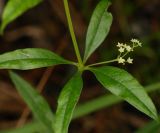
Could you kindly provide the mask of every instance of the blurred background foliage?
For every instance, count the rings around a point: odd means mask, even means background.
[[[113,15],[113,23],[108,36],[104,42],[91,57],[87,63],[92,63],[112,59],[116,57],[118,53],[116,48],[117,42],[129,42],[132,37],[140,39],[144,46],[138,49],[130,56],[134,58],[134,63],[131,65],[119,65],[116,63],[110,64],[123,68],[129,72],[140,81],[141,84],[145,86],[156,83],[160,81],[160,4],[160,0],[154,0],[150,1],[144,0],[112,0],[112,6],[108,9]],[[66,58],[72,60],[76,59],[68,29],[62,0],[44,0],[41,4],[28,11],[10,24],[5,31],[3,36],[0,36],[0,53],[22,48],[34,47],[38,47],[52,50]],[[106,108],[103,109],[73,121],[70,127],[70,133],[131,133],[143,126],[149,121],[149,118],[145,116],[125,102]],[[0,70],[0,129],[7,129],[13,127],[18,127],[32,120],[32,114],[26,113],[30,115],[25,115],[27,109],[25,104],[17,93],[9,78],[6,70]],[[39,89],[50,104],[53,110],[55,110],[57,97],[64,83],[68,80],[74,69],[73,67],[69,66],[60,66],[53,68],[47,68],[25,71],[16,71],[34,86]],[[91,16],[92,12],[99,0],[69,0],[71,12],[76,35],[83,55],[86,30]],[[88,72],[83,75],[84,79],[84,88],[80,99],[80,103],[93,99],[106,93],[102,86],[101,87],[91,73]],[[154,92],[150,94],[158,110],[160,110],[160,91]],[[0,0],[0,15],[1,15],[6,2],[5,0]]]

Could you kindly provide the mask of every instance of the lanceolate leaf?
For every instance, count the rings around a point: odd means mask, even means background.
[[[50,66],[60,64],[68,64],[72,63],[66,60],[54,53],[48,50],[37,48],[27,48],[25,49],[21,49],[6,53],[0,55],[0,69],[17,69],[24,70],[37,68]]]
[[[85,51],[84,60],[85,62],[88,58],[104,40],[108,33],[109,32],[112,21],[112,17],[111,13],[107,12],[107,10],[110,4],[109,0],[101,0],[94,11],[92,16],[90,22],[87,33],[86,40]]]
[[[128,102],[136,108],[149,116],[154,119],[158,119],[157,114],[157,112],[154,105],[151,100],[147,94],[144,90],[142,86],[137,82],[135,78],[134,78],[127,72],[121,69],[114,67],[107,66],[107,67],[92,68],[90,69],[95,75],[99,82],[107,89],[117,96],[121,96],[120,97]]]
[[[54,118],[54,116],[48,104],[44,98],[30,85],[24,80],[16,74],[14,72],[10,71],[10,76],[19,93],[27,104],[32,111],[34,115],[48,130],[49,131],[52,133],[53,132],[52,125]]]
[[[78,101],[81,91],[83,84],[82,78],[81,77],[81,73],[79,72],[77,72],[65,86],[62,91],[59,97],[58,102],[58,106],[57,108],[55,122],[53,124],[55,132],[56,133],[67,133],[69,124],[71,120],[73,112],[74,109],[76,104]]]
[[[43,0],[9,0],[7,3],[7,4],[2,15],[2,22],[0,30],[0,32],[4,32],[3,31],[7,24],[8,24],[14,20],[19,16],[25,12],[27,10],[35,6],[41,2]]]

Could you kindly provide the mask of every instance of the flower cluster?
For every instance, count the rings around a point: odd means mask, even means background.
[[[132,60],[129,56],[128,59],[123,58],[129,53],[134,50],[135,47],[139,47],[140,46],[141,48],[141,42],[139,40],[135,39],[131,39],[130,41],[131,43],[132,44],[128,45],[125,43],[119,43],[119,41],[117,45],[119,53],[119,54],[117,58],[118,63],[125,64],[126,62],[130,64],[134,63],[133,62],[133,58]]]
[[[133,43],[134,47],[140,46],[141,47],[143,46],[141,45],[142,43],[138,41],[140,40],[134,39],[129,40]]]

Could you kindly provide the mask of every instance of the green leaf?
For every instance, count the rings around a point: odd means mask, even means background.
[[[115,95],[120,97],[125,100],[136,108],[152,118],[158,120],[156,108],[142,86],[138,83],[136,79],[132,77],[129,73],[121,69],[115,67],[105,66],[107,67],[91,68],[90,69],[95,75],[98,80],[104,87],[110,91]]]
[[[84,57],[84,61],[86,61],[89,57],[98,47],[104,40],[108,34],[108,32],[109,32],[112,21],[112,14],[108,12],[107,11],[108,8],[110,4],[109,0],[101,0],[94,11],[92,16],[90,22],[87,33],[86,38],[85,52]]]
[[[7,25],[18,17],[26,11],[31,8],[35,6],[41,2],[43,0],[10,0],[7,2],[7,6],[6,4],[4,11],[2,15],[2,23],[0,28],[0,32],[2,33],[4,29]]]
[[[69,81],[65,86],[61,92],[61,93],[58,100],[58,105],[56,113],[55,122],[53,123],[54,129],[56,133],[67,133],[70,121],[71,121],[72,115],[77,102],[78,102],[83,84],[82,78],[81,77],[81,73],[79,72],[77,72]]]
[[[14,72],[10,71],[10,76],[19,93],[27,104],[32,111],[34,115],[50,132],[53,132],[52,125],[54,118],[54,116],[48,104],[44,98],[30,85],[24,80],[16,74]]]
[[[54,53],[48,50],[37,48],[27,48],[25,49],[21,49],[10,52],[5,53],[0,55],[0,69],[17,69],[24,70],[37,68],[50,66],[60,64],[71,64],[71,62],[66,60]]]
[[[92,100],[87,101],[89,102],[82,103],[77,106],[76,107],[72,118],[75,119],[83,116],[96,111],[101,109],[104,108],[114,105],[123,101],[123,99],[111,94],[110,95],[106,94],[107,95],[101,96]],[[146,92],[150,93],[154,91],[158,91],[160,88],[160,82],[156,82],[158,83],[154,83],[149,85],[145,87]]]

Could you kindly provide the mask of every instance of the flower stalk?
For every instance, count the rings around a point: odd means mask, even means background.
[[[132,39],[130,40],[132,44],[130,45],[125,44],[127,43],[123,44],[125,43],[119,43],[119,41],[117,45],[119,53],[119,54],[116,59],[111,60],[107,61],[100,62],[88,65],[87,67],[95,66],[100,65],[106,64],[110,63],[117,62],[120,64],[126,65],[125,64],[126,62],[130,64],[133,64],[133,59],[129,57],[127,59],[123,58],[135,49],[134,48],[138,47],[140,46],[141,48],[141,42],[140,44],[139,40],[135,39]]]

